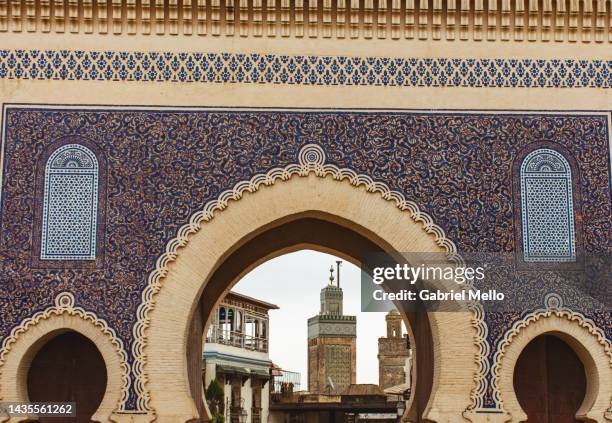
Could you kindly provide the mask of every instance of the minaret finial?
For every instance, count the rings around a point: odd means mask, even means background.
[[[334,265],[330,266],[330,275],[329,277],[330,283],[328,284],[333,285],[334,280],[334,276],[333,274],[334,270],[333,266]]]

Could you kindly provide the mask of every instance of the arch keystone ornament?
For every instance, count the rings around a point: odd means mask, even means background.
[[[455,245],[429,215],[421,211],[416,203],[405,198],[401,192],[390,189],[386,184],[347,168],[340,168],[327,162],[325,150],[317,144],[307,144],[300,149],[297,163],[274,169],[237,184],[206,204],[178,232],[176,237],[167,244],[165,252],[157,259],[157,267],[149,276],[133,331],[135,339],[132,349],[134,360],[132,367],[136,392],[140,395],[138,406],[145,412],[155,413],[155,421],[161,423],[185,422],[198,418],[196,406],[190,395],[188,378],[187,351],[189,326],[200,299],[210,278],[228,256],[247,240],[278,223],[303,215],[325,216],[345,222],[353,230],[383,241],[392,251],[445,252],[449,260],[458,263],[462,262]],[[476,405],[478,392],[484,390],[482,374],[487,371],[483,353],[489,351],[485,340],[487,332],[480,309],[475,306],[471,312],[443,313],[428,313],[433,341],[433,385],[431,395],[423,413],[426,418],[437,423],[466,422],[461,412]],[[470,387],[465,381],[475,381]]]
[[[130,380],[127,354],[122,341],[103,319],[98,318],[95,314],[76,305],[74,295],[69,292],[62,292],[55,297],[53,305],[23,320],[3,341],[0,348],[0,402],[28,402],[27,375],[31,362],[36,354],[49,340],[62,333],[73,331],[86,337],[95,344],[103,357],[107,373],[106,392],[96,412],[92,417],[93,421],[108,422],[128,422],[127,415],[122,415],[120,405],[127,399]],[[17,422],[19,419],[0,416],[0,422]]]

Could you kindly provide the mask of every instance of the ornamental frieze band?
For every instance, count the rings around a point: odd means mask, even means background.
[[[265,54],[237,54],[148,52],[21,50],[0,50],[0,78],[23,80],[52,80],[91,81],[232,83],[344,86],[458,87],[607,88],[612,87],[612,60],[549,59],[545,60],[521,59],[400,58],[309,56],[296,56]]]
[[[610,1],[606,0],[585,1],[565,0],[539,2],[479,0],[473,4],[463,1],[440,2],[384,0],[360,2],[344,0],[300,0],[293,2],[286,0],[185,0],[181,1],[137,0],[41,0],[11,1],[0,2],[0,31],[80,34],[175,36],[302,38],[417,40],[480,41],[559,42],[606,43],[611,41]]]

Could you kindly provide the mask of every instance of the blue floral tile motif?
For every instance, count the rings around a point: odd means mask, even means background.
[[[609,115],[601,113],[588,114],[414,111],[280,110],[254,109],[237,110],[150,108],[136,110],[128,108],[7,105],[2,123],[3,168],[0,219],[0,341],[23,320],[46,307],[61,292],[73,292],[76,303],[105,320],[126,346],[128,365],[134,370],[136,361],[130,349],[134,342],[134,329],[148,277],[167,244],[201,207],[228,189],[259,174],[294,164],[303,145],[315,143],[323,148],[329,163],[385,183],[419,205],[457,246],[459,251],[513,253],[520,244],[515,234],[520,226],[520,201],[513,190],[515,179],[514,165],[528,148],[549,148],[564,152],[571,165],[575,197],[577,250],[609,256],[612,252]],[[98,157],[98,197],[105,200],[98,204],[97,261],[103,256],[104,266],[80,266],[66,260],[61,267],[33,266],[38,211],[43,196],[32,173],[33,164],[44,170],[49,143],[81,138]],[[543,278],[524,271],[519,294],[529,285],[529,295],[520,298],[524,313],[486,312],[488,360],[492,364],[496,346],[516,321],[542,305],[541,299],[553,291],[561,295],[567,308],[580,310],[612,340],[612,313],[596,309],[598,304],[561,287],[562,276]],[[378,61],[381,66],[395,67],[393,77],[411,78],[419,59]],[[313,58],[278,57],[281,70],[291,75],[288,65],[313,68]],[[143,75],[155,68],[161,55],[127,54],[140,64]],[[200,68],[202,80],[214,67],[215,55],[192,55],[194,66]],[[260,66],[249,56],[233,56],[245,79]],[[362,66],[358,59],[335,59],[328,65],[342,68],[348,84],[355,74],[345,68]],[[135,382],[130,387],[124,409],[137,410],[141,401]],[[493,410],[498,406],[488,381],[482,396],[482,407]],[[47,64],[63,58],[44,52],[30,60]],[[438,73],[444,75],[461,60],[438,62]],[[108,54],[82,53],[91,63],[107,60]],[[510,277],[501,286],[501,292],[517,290]],[[500,63],[481,61],[481,72]],[[532,74],[533,62],[523,64],[525,74]],[[305,79],[312,72],[299,70]],[[5,59],[16,54],[0,52]]]
[[[121,52],[107,51],[103,52],[60,50],[0,50],[0,78],[31,80],[86,80],[233,83],[251,83],[321,85],[428,86],[443,87],[475,87],[610,88],[612,84],[612,60],[587,60],[557,59],[543,60],[521,59],[477,59],[413,58],[405,59],[332,56],[291,56],[264,54],[197,53]]]
[[[41,241],[41,260],[94,260],[96,255],[97,210],[98,200],[98,161],[94,154],[84,146],[76,144],[68,144],[57,149],[50,157],[45,168],[45,180],[43,204],[42,232]]]
[[[524,260],[528,262],[570,262],[576,260],[574,217],[571,170],[568,161],[559,153],[550,149],[539,149],[529,154],[524,160],[521,167],[521,199],[523,238],[523,248]]]

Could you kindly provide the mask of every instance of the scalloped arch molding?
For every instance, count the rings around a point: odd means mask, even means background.
[[[156,268],[149,276],[147,286],[142,294],[142,302],[138,309],[138,320],[133,329],[135,340],[132,349],[134,357],[133,372],[136,391],[139,395],[139,409],[145,411],[151,409],[150,396],[146,384],[147,377],[144,371],[144,366],[146,361],[147,329],[150,323],[150,314],[155,305],[155,296],[163,287],[163,280],[167,273],[169,264],[177,258],[179,248],[186,245],[190,237],[201,229],[204,223],[211,221],[217,212],[226,209],[231,202],[240,200],[245,192],[255,193],[262,187],[289,180],[293,177],[303,177],[313,174],[321,178],[330,177],[338,181],[347,180],[353,187],[364,187],[368,192],[377,193],[385,200],[393,202],[399,210],[407,212],[414,221],[421,224],[426,233],[433,235],[437,245],[445,250],[449,259],[459,263],[463,261],[457,250],[455,243],[446,236],[442,228],[435,224],[429,215],[421,211],[416,203],[406,198],[402,193],[390,189],[386,184],[347,168],[340,168],[331,164],[326,164],[326,153],[318,144],[307,144],[298,152],[297,163],[273,169],[266,173],[253,176],[250,180],[240,182],[230,189],[220,194],[218,199],[210,201],[199,211],[193,214],[188,223],[181,227],[176,237],[167,243],[165,252],[158,258]],[[472,393],[472,408],[479,408],[480,394],[486,390],[486,381],[484,376],[488,370],[484,357],[489,348],[486,341],[487,329],[480,306],[472,303],[473,318],[472,323],[477,330],[477,345],[479,352],[479,374],[475,376],[478,381],[478,386]]]
[[[199,231],[205,223],[211,221],[218,211],[224,210],[233,201],[238,201],[246,193],[256,193],[260,188],[285,181],[295,177],[305,177],[312,174],[322,178],[328,177],[340,181],[348,181],[352,186],[365,188],[366,191],[378,194],[383,199],[392,203],[401,211],[407,212],[411,219],[421,224],[426,233],[433,235],[436,243],[446,251],[450,259],[458,262],[462,261],[454,242],[447,238],[442,228],[435,224],[429,215],[421,211],[416,203],[406,198],[402,193],[390,189],[386,184],[347,168],[340,168],[326,162],[326,152],[317,144],[308,144],[300,150],[295,163],[273,169],[264,174],[258,174],[249,179],[238,183],[233,188],[223,192],[216,199],[209,202],[200,210],[192,215],[188,223],[179,229],[175,238],[168,242],[164,253],[158,258],[155,270],[148,276],[148,284],[142,294],[142,302],[138,309],[138,320],[133,329],[135,340],[132,349],[134,360],[130,370],[123,343],[116,336],[113,329],[92,313],[74,305],[74,299],[69,293],[55,300],[55,304],[25,320],[4,340],[0,349],[0,372],[7,355],[19,334],[50,315],[70,314],[91,322],[102,330],[113,342],[122,358],[123,386],[119,411],[125,410],[127,387],[132,381],[139,395],[138,412],[150,411],[150,399],[146,384],[147,380],[144,370],[147,329],[150,323],[150,313],[155,306],[155,295],[163,288],[163,280],[167,273],[169,264],[176,260],[179,249],[187,244],[189,237]],[[477,412],[482,404],[482,397],[488,386],[486,378],[487,373],[492,369],[494,375],[491,386],[500,405],[497,369],[500,358],[503,354],[503,344],[511,341],[508,336],[515,332],[515,328],[507,333],[496,356],[491,369],[488,360],[484,359],[489,353],[490,346],[486,340],[488,330],[483,318],[483,310],[474,304],[473,310],[473,324],[477,331],[477,346],[479,350],[478,374],[475,375],[476,385],[472,394],[472,404],[468,410]],[[524,326],[552,311],[538,310],[516,324]],[[580,321],[582,326],[590,328],[588,321],[574,313],[570,319]]]
[[[503,338],[499,343],[493,359],[492,372],[492,389],[497,403],[508,419],[512,417],[513,422],[520,417],[512,415],[518,411],[509,409],[516,407],[517,400],[512,398],[504,397],[503,391],[512,390],[512,377],[504,379],[504,368],[512,373],[517,357],[516,353],[521,351],[528,342],[539,335],[558,332],[564,335],[568,335],[576,342],[587,351],[594,363],[594,368],[607,369],[609,375],[612,368],[612,342],[606,338],[604,331],[600,328],[589,318],[564,306],[562,297],[555,293],[550,293],[545,298],[543,307],[526,314],[523,318],[516,321],[510,330],[505,333]],[[612,415],[612,379],[607,379],[605,371],[603,375],[591,376],[599,382],[598,390],[589,394],[596,396],[601,396],[607,403],[609,407],[604,413],[599,408],[599,412],[606,416],[588,414],[588,418],[596,418],[598,422],[601,417],[609,420]],[[516,345],[512,344],[523,335],[522,343]],[[591,404],[583,412],[590,412],[595,405]],[[545,322],[545,320],[556,320],[557,324]],[[575,338],[577,334],[583,337],[582,341]],[[538,325],[547,329],[538,331]],[[508,354],[510,349],[514,349],[513,354]]]
[[[76,305],[75,296],[69,292],[61,292],[55,297],[53,305],[23,320],[19,326],[15,327],[3,341],[0,348],[0,400],[17,400],[11,396],[19,395],[20,377],[15,367],[21,365],[32,345],[49,333],[64,329],[73,330],[83,334],[92,341],[104,356],[109,378],[105,396],[100,407],[104,413],[121,412],[123,403],[127,400],[130,378],[127,354],[122,341],[104,319],[99,318],[96,314]],[[9,360],[13,362],[7,367],[18,374],[7,374],[6,368]],[[29,336],[28,345],[20,345],[20,341]],[[112,396],[117,396],[114,404]],[[7,398],[7,386],[10,390]]]

